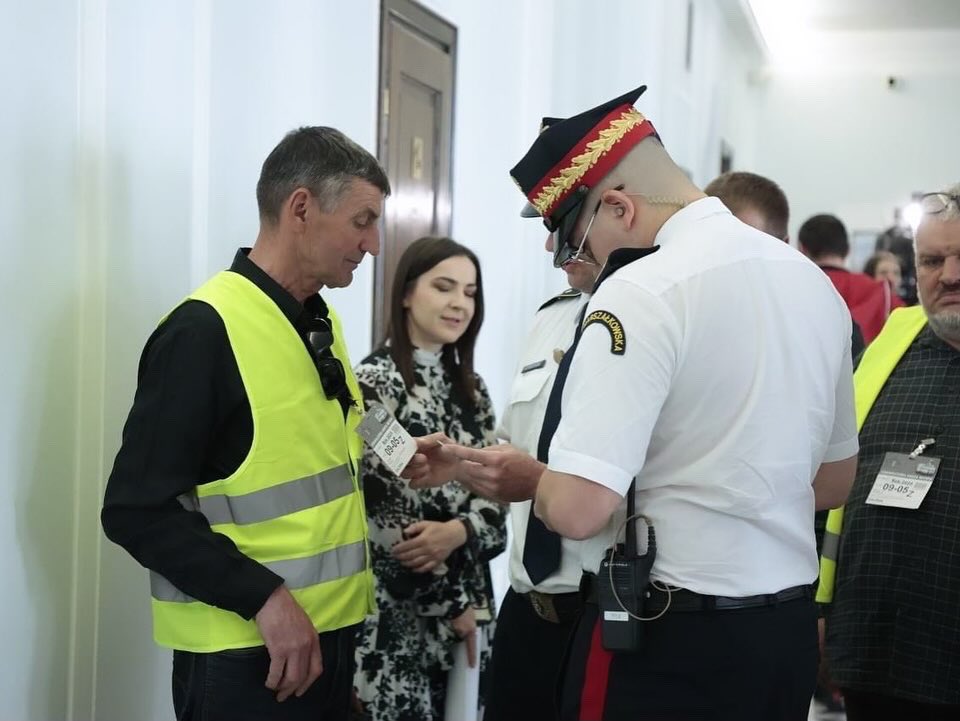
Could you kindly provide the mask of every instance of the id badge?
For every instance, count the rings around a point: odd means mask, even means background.
[[[866,500],[866,504],[916,510],[921,504],[932,485],[942,459],[929,456],[920,456],[912,457],[907,454],[889,452],[885,455],[880,471]]]
[[[358,434],[392,472],[398,475],[407,465],[417,450],[416,442],[383,405],[371,401],[368,409],[356,430]]]

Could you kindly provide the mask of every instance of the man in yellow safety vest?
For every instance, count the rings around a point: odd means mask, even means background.
[[[386,174],[371,154],[333,128],[307,127],[290,132],[265,159],[257,188],[260,230],[252,249],[240,248],[230,269],[216,274],[167,315],[148,341],[141,359],[136,394],[105,494],[102,523],[107,536],[150,570],[155,642],[174,650],[173,691],[176,718],[221,721],[263,719],[345,721],[350,713],[354,627],[374,608],[365,512],[357,475],[362,443],[354,431],[361,417],[361,397],[348,357],[339,318],[319,294],[320,289],[347,286],[364,255],[379,253],[379,221],[389,186]]]
[[[829,512],[817,600],[825,604],[825,645],[831,676],[843,692],[849,721],[896,719],[951,719],[960,717],[960,627],[956,616],[960,601],[960,463],[960,402],[960,188],[960,184],[947,191],[927,194],[921,200],[923,216],[915,238],[920,306],[894,311],[881,333],[865,351],[854,377],[860,444],[858,473],[846,506]]]

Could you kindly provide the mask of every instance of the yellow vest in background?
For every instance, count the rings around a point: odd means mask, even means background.
[[[329,311],[335,339],[332,351],[344,366],[349,389],[356,402],[345,422],[340,402],[326,399],[313,361],[295,329],[273,300],[240,274],[224,270],[187,298],[208,303],[222,317],[251,409],[254,436],[247,456],[232,476],[197,486],[194,494],[180,499],[186,507],[204,513],[212,529],[231,538],[241,552],[283,577],[287,586],[319,631],[328,631],[358,623],[374,609],[372,576],[367,545],[367,521],[357,475],[363,443],[354,431],[361,417],[362,398],[348,358],[338,316]],[[188,597],[157,573],[150,573],[155,642],[163,646],[198,653],[263,645],[255,622]]]
[[[911,307],[895,309],[889,317],[881,332],[868,346],[854,375],[854,387],[858,433],[862,428],[868,415],[887,380],[928,320],[921,305]],[[829,511],[820,562],[820,575],[816,598],[817,603],[830,603],[833,599],[837,562],[843,520],[844,506]]]

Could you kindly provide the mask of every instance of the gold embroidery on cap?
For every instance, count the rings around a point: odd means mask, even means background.
[[[645,121],[645,117],[634,108],[621,113],[620,117],[610,122],[608,127],[600,131],[597,138],[587,144],[585,152],[573,158],[569,166],[561,170],[540,192],[532,203],[543,216],[547,210],[563,193],[568,190],[614,146],[632,129]]]

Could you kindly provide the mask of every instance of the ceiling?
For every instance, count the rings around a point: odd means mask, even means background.
[[[806,6],[804,14],[808,19],[810,28],[825,31],[886,31],[907,30],[960,29],[960,0],[807,0],[799,4]]]
[[[904,32],[922,37],[921,33],[932,31],[946,31],[952,35],[960,32],[960,0],[714,0],[741,45],[760,61],[771,60],[770,47],[776,48],[779,55],[786,55],[785,49],[794,46],[799,56],[810,35],[843,37],[850,32],[849,40],[837,42],[852,42],[856,35],[880,37],[885,33],[899,33],[900,41],[904,39]],[[927,41],[917,39],[921,46]]]

